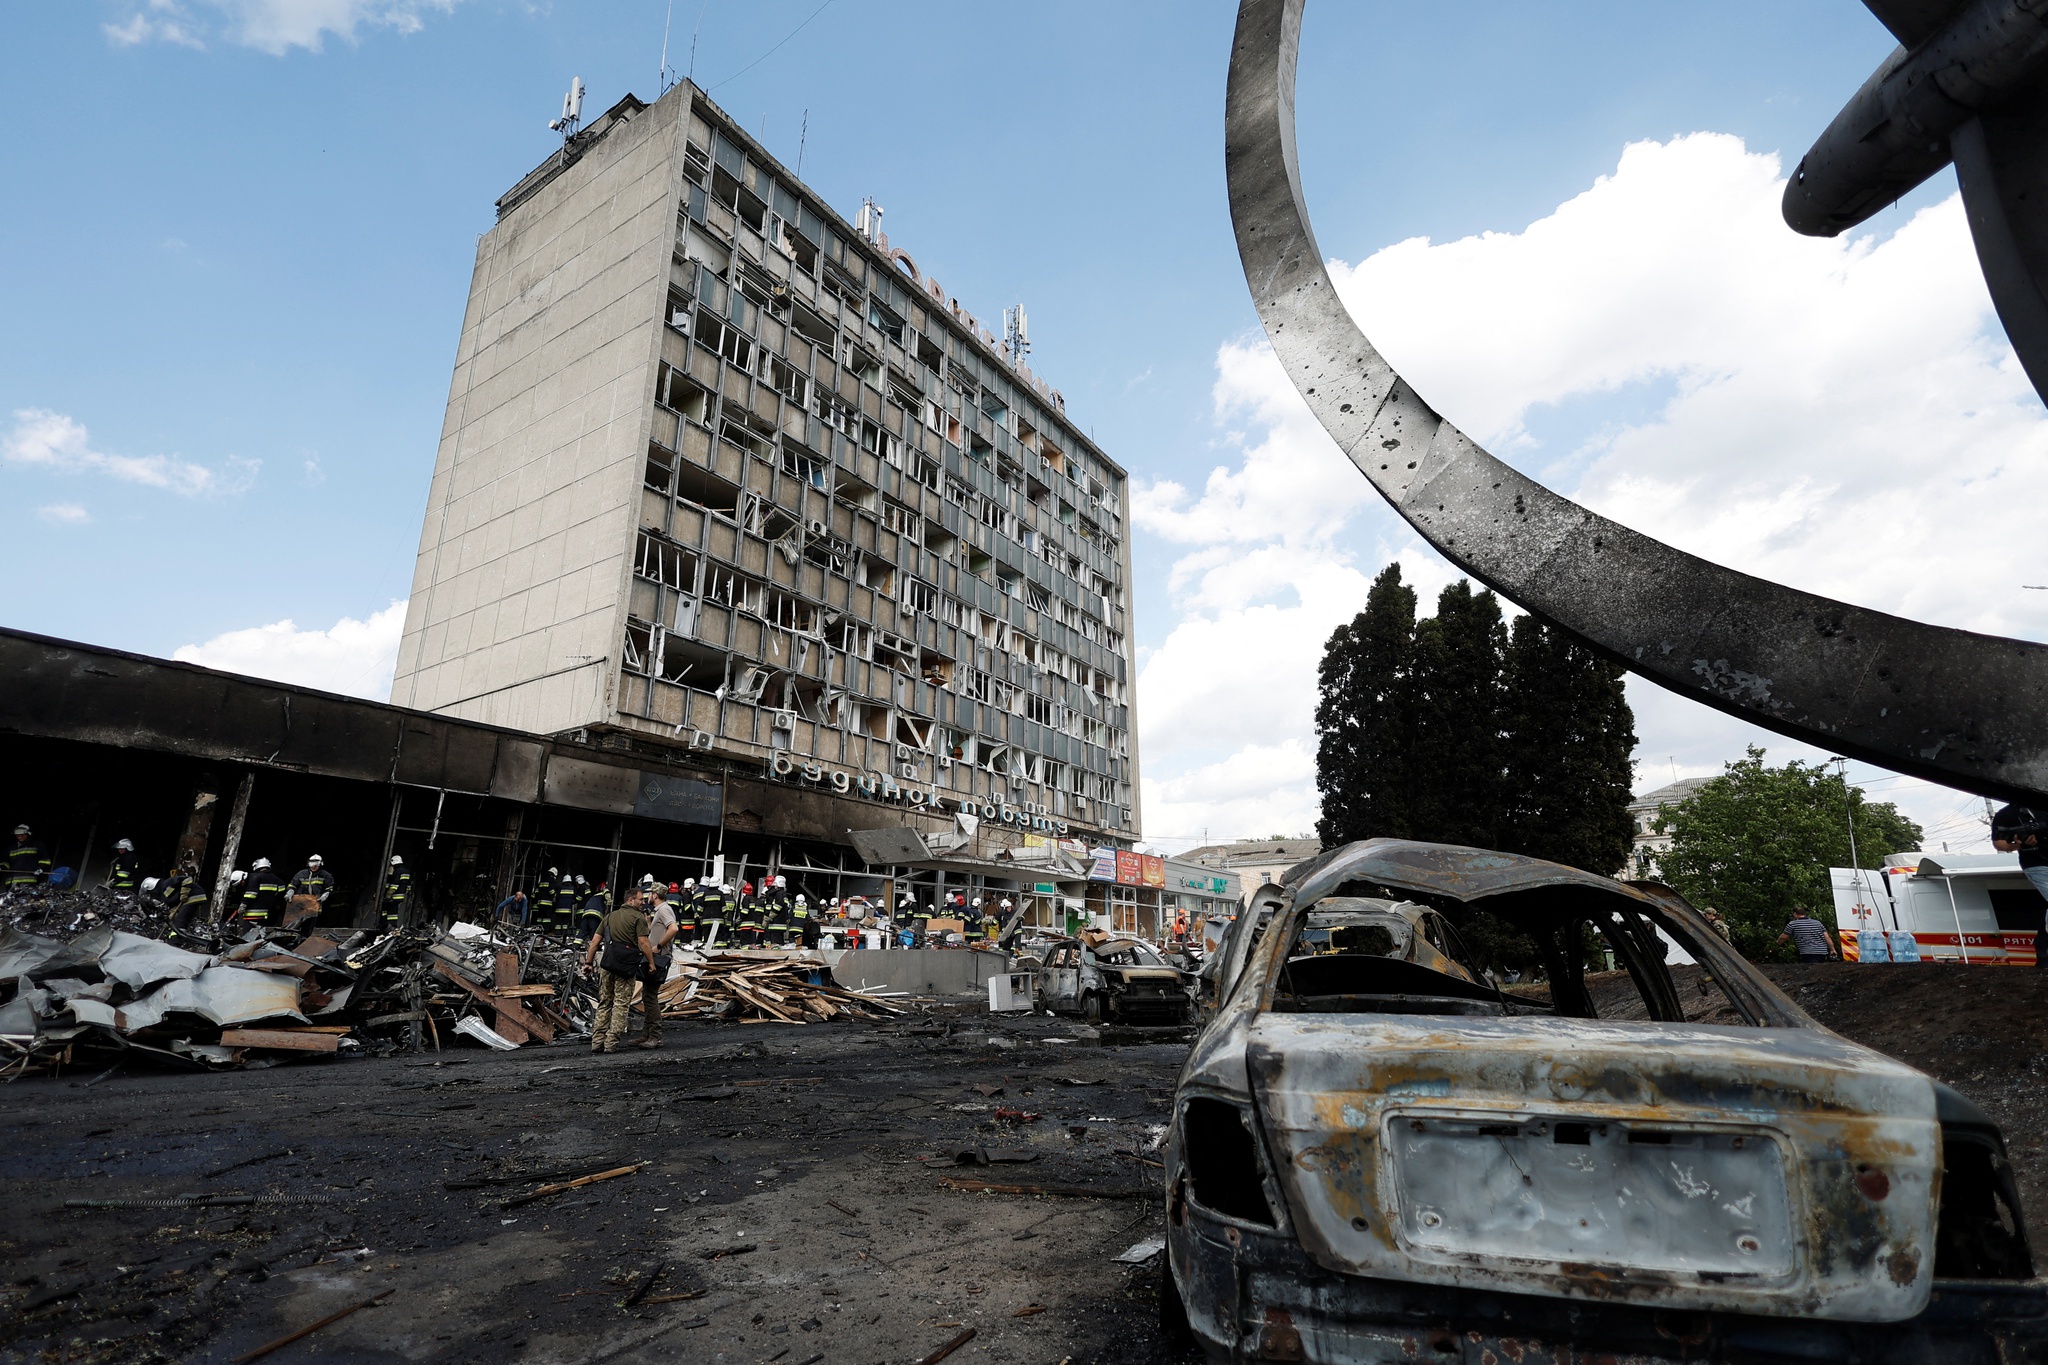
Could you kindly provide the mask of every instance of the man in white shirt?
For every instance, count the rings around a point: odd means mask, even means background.
[[[679,931],[679,923],[667,900],[667,893],[657,885],[648,889],[650,930],[649,939],[655,955],[653,971],[644,979],[641,1000],[644,1021],[642,1033],[635,1046],[648,1049],[660,1047],[662,1043],[660,986],[668,978],[672,961],[672,944]]]

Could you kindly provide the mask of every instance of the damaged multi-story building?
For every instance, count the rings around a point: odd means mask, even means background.
[[[761,779],[788,793],[759,810],[720,812],[727,833],[826,841],[930,812],[979,821],[981,850],[1066,839],[1073,850],[1130,846],[1138,832],[1126,475],[1066,416],[1064,397],[1029,369],[1014,336],[997,337],[878,229],[878,212],[850,225],[687,82],[651,105],[625,97],[507,192],[479,246],[391,700],[401,706],[546,735],[568,735],[687,771]]]

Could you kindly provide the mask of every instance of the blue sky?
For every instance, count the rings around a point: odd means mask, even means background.
[[[17,99],[13,212],[0,217],[0,439],[11,439],[0,563],[16,586],[7,625],[157,654],[288,618],[303,632],[370,616],[406,594],[476,238],[492,221],[491,202],[553,147],[545,126],[572,74],[588,84],[587,112],[655,90],[668,0],[576,4],[475,0],[80,0],[0,9],[0,79]],[[890,237],[984,318],[1021,299],[1032,313],[1035,367],[1066,392],[1070,410],[1140,481],[1197,490],[1283,424],[1219,413],[1220,357],[1257,328],[1231,242],[1220,161],[1221,102],[1233,7],[1218,3],[952,5],[853,0],[675,0],[668,53],[719,101],[793,165],[804,120],[803,177],[848,216],[866,194],[885,205]],[[1325,4],[1310,7],[1300,87],[1304,173],[1324,251],[1353,264],[1406,239],[1519,233],[1614,172],[1625,145],[1714,131],[1793,161],[1893,42],[1858,4]],[[1685,368],[1521,401],[1508,455],[1576,479],[1623,433],[1668,411]],[[1155,652],[1206,608],[1174,585],[1199,549],[1139,519],[1137,639]],[[1369,576],[1389,553],[1419,553],[1387,516],[1364,507],[1312,548]],[[1299,774],[1288,798],[1205,810],[1181,800],[1174,823],[1299,825]],[[1679,720],[1657,747],[1693,743],[1681,767],[1714,770],[1738,732]],[[1217,756],[1166,735],[1146,764],[1190,776]],[[1871,225],[1880,242],[1953,189],[1944,179]]]

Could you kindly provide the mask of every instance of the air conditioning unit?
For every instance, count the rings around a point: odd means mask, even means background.
[[[785,710],[778,710],[773,713],[772,725],[774,729],[793,732],[797,719],[795,711]]]
[[[692,730],[690,744],[691,749],[702,749],[707,750],[713,747],[714,736],[711,732],[702,730]]]
[[[1020,789],[1024,787],[1026,779],[1020,774],[1012,774],[1010,778],[1010,783],[1013,789]]]
[[[811,519],[807,524],[807,532],[811,537],[821,539],[828,535],[829,529],[824,521],[817,519]]]
[[[895,747],[895,758],[900,762],[912,761],[914,752],[910,745],[898,743]]]
[[[913,763],[904,763],[899,766],[899,776],[908,779],[915,779],[917,775],[917,765]]]

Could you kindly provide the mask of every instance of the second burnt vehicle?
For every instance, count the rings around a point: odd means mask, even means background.
[[[1218,954],[1215,1011],[1197,1038],[1177,1088],[1167,1152],[1168,1256],[1161,1311],[1216,1359],[1330,1362],[1527,1360],[1999,1362],[2048,1359],[2048,1285],[2036,1277],[2001,1133],[1973,1103],[1927,1076],[1821,1028],[1666,887],[1620,882],[1539,860],[1462,847],[1377,839],[1329,851],[1258,892]],[[1587,963],[1611,952],[1640,999],[1601,1018],[1587,981]],[[1685,1007],[1666,962],[1667,939],[1694,957],[1725,997]],[[1465,944],[1509,945],[1541,966],[1539,980],[1503,988]],[[1428,954],[1397,932],[1427,914],[1449,929]]]
[[[1109,1022],[1136,1027],[1183,1027],[1194,1021],[1195,1001],[1189,985],[1194,975],[1175,966],[1152,945],[1140,939],[1099,931],[1085,931],[1077,937],[1053,937],[1030,945],[1030,954],[1037,959],[1038,1004],[1053,1012],[1080,1015],[1091,1023]]]

